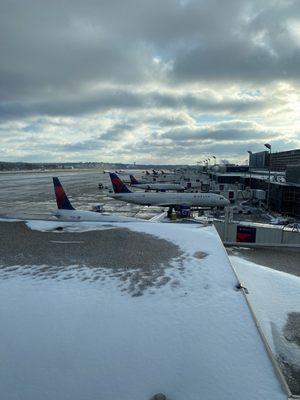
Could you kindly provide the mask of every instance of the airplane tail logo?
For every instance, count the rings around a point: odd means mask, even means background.
[[[134,184],[138,184],[138,182],[136,178],[132,175],[130,175],[130,178],[131,184],[136,185]]]
[[[58,209],[61,209],[74,210],[74,209],[69,200],[58,178],[57,177],[53,177],[53,181],[56,198],[57,205]]]
[[[131,192],[118,176],[114,173],[110,173],[110,178],[112,183],[113,189],[115,193],[131,193]]]

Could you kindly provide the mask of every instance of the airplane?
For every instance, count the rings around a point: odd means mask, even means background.
[[[63,221],[82,221],[86,222],[90,221],[97,222],[130,222],[145,221],[135,218],[131,217],[119,216],[113,214],[102,212],[104,213],[93,212],[95,211],[76,210],[71,204],[58,178],[53,176],[53,182],[57,205],[57,210],[54,216]]]
[[[113,172],[119,175],[122,175],[122,179],[126,184],[130,184],[130,179],[128,178],[129,174],[129,173],[124,170],[117,170],[119,171],[115,170],[116,171],[108,170],[104,170],[103,174],[111,174],[109,173]]]
[[[148,183],[145,181],[139,181],[132,175],[130,175],[131,186],[138,188],[149,190],[165,191],[168,190],[176,190],[183,191],[186,187],[178,183]]]
[[[172,208],[178,206],[186,206],[193,207],[197,206],[202,207],[224,207],[229,205],[229,200],[222,196],[214,193],[181,193],[159,192],[154,193],[142,192],[131,192],[121,179],[114,173],[110,173],[110,177],[114,193],[108,195],[111,197],[125,202],[145,205],[149,206],[153,205],[158,206],[163,206]]]

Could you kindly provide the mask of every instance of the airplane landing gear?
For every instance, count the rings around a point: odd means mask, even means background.
[[[174,207],[170,206],[167,213],[167,216],[170,220],[172,218],[173,208]]]

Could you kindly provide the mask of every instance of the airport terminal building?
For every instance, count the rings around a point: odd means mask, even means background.
[[[287,167],[293,165],[300,165],[300,149],[295,149],[297,150],[292,150],[280,152],[272,153],[271,152],[271,156],[268,151],[265,151],[249,154],[249,166],[251,170],[269,169],[269,162],[272,171],[282,171],[282,172],[286,171]]]
[[[270,195],[270,208],[274,211],[296,217],[300,219],[300,149],[275,153],[271,154],[271,163],[270,160],[270,155],[268,151],[249,154],[249,166],[236,167],[234,172],[230,166],[223,171],[215,171],[210,174],[212,180],[220,184],[239,184],[244,187],[249,187],[252,189],[260,189],[267,192],[269,184],[269,164],[271,168]]]
[[[270,186],[270,208],[274,211],[296,217],[300,219],[300,183],[284,182],[271,181]],[[210,175],[214,181],[220,184],[241,184],[242,187],[249,187],[252,189],[259,189],[267,192],[268,188],[268,180],[267,175],[265,176],[251,174],[251,179],[249,173],[214,173]]]

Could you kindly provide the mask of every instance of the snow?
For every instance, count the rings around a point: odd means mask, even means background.
[[[63,280],[63,274],[56,279],[37,279],[30,275],[11,274],[0,280],[0,317],[1,321],[0,340],[0,391],[5,400],[28,399],[71,400],[88,399],[137,400],[150,399],[155,393],[162,392],[171,400],[225,400],[286,399],[253,321],[243,294],[235,289],[236,279],[223,246],[214,228],[179,224],[140,223],[112,224],[113,225],[151,234],[177,244],[184,253],[180,263],[165,266],[166,273],[178,285],[167,284],[157,288],[148,289],[142,296],[134,297],[122,290],[122,283],[117,278],[106,273],[104,280],[85,280],[80,278],[91,271],[88,267],[78,270],[75,266],[67,267],[74,271],[72,279]],[[49,229],[49,224],[40,224],[38,229]],[[39,225],[30,223],[32,230]]]
[[[33,220],[27,220],[26,224],[30,229],[45,232],[54,231],[58,229],[56,228],[62,227],[64,232],[84,232],[98,230],[115,229],[111,223],[93,222],[73,222],[55,221]]]
[[[283,329],[287,321],[288,314],[294,312],[300,313],[300,278],[293,275],[282,272],[261,266],[236,256],[231,256],[230,258],[238,275],[240,280],[249,292],[247,296],[264,333],[274,354],[284,353],[286,359],[291,363],[300,367],[300,348],[296,344],[287,342],[283,336]]]

